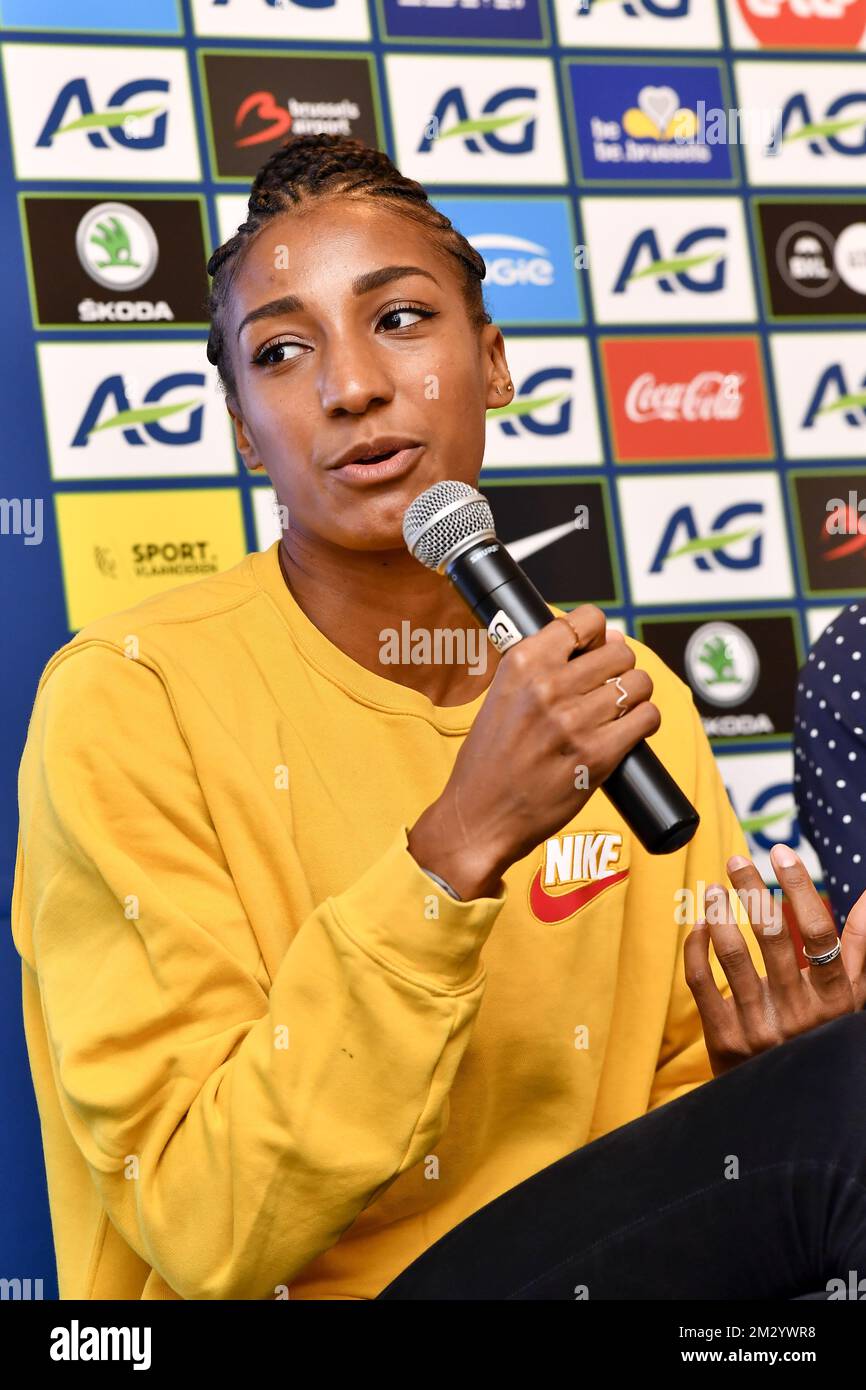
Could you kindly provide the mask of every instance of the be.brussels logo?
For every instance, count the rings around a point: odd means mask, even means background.
[[[407,55],[390,53],[385,62],[396,147],[396,162],[404,174],[428,184],[563,184],[567,179],[552,65],[547,57]]]
[[[317,39],[337,41],[348,40],[370,40],[370,27],[366,0],[191,0],[193,27],[196,34],[208,37],[260,38],[280,42]]]
[[[793,592],[780,481],[776,472],[681,473],[619,478],[618,483],[633,602],[641,604],[717,603],[727,599],[790,598]]]
[[[761,252],[767,315],[772,320],[831,318],[860,320],[866,310],[866,198],[836,198],[819,200],[757,199],[754,206]]]
[[[730,197],[635,198],[587,196],[581,202],[588,252],[588,265],[596,320],[603,324],[741,322],[755,320],[756,313],[744,212],[741,199]]]
[[[195,181],[201,177],[192,101],[184,51],[167,48],[6,43],[1,48],[16,179],[91,179],[143,181]]]
[[[794,471],[789,476],[789,485],[792,489],[802,569],[805,574],[804,591],[811,595],[861,596],[866,586],[866,491],[863,468],[830,472],[826,467]]]
[[[215,368],[207,361],[204,342],[110,342],[69,343],[45,342],[37,344],[39,374],[52,477],[57,480],[178,477],[234,474],[237,468],[224,399],[218,389]]]
[[[208,123],[210,159],[215,179],[252,179],[270,154],[293,135],[328,133],[354,137],[373,147],[381,147],[379,115],[372,70],[373,57],[367,54],[275,53],[271,51],[199,50],[199,57]]]
[[[797,615],[789,610],[762,614],[751,612],[717,614],[712,617],[686,616],[638,619],[638,635],[691,687],[706,735],[722,744],[789,738],[793,731],[794,695],[801,658]]]
[[[729,798],[748,841],[750,852],[759,873],[766,883],[775,884],[776,876],[769,853],[775,843],[786,844],[800,856],[810,876],[818,883],[823,877],[822,867],[811,845],[801,832],[794,792],[793,756],[789,749],[757,753],[724,753],[719,758],[719,766]]]
[[[38,327],[118,326],[125,327],[207,327],[205,307],[209,288],[206,272],[204,199],[199,195],[113,197],[33,193],[19,195],[33,322]]]
[[[735,48],[802,49],[807,52],[818,50],[854,50],[863,47],[866,39],[866,0],[726,0],[732,43]]]
[[[133,605],[150,596],[219,573],[241,562],[247,552],[240,496],[238,489],[186,489],[110,492],[60,492],[54,497],[69,629],[75,631],[92,621]]]
[[[530,480],[482,480],[480,488],[491,504],[497,535],[550,604],[566,606],[583,602],[619,604],[619,585],[614,567],[609,505],[605,481],[600,478],[573,479],[552,477]]]
[[[551,197],[501,198],[436,198],[432,200],[476,249],[485,260],[484,296],[494,320],[502,326],[554,326],[583,323],[584,317],[575,268],[576,237],[571,206],[567,199]]]
[[[741,124],[749,182],[759,185],[805,184],[812,186],[862,185],[866,168],[866,87],[862,62],[791,62],[745,59],[734,64],[735,78],[743,120]]]
[[[380,23],[385,37],[398,39],[433,40],[438,39],[448,42],[520,43],[524,45],[547,42],[548,36],[545,15],[539,0],[420,0],[379,0]]]
[[[513,467],[547,465],[599,465],[603,460],[595,400],[595,391],[588,343],[585,338],[541,337],[522,338],[509,336],[506,347],[509,369],[516,391],[510,403],[487,411],[487,431],[484,467]]]
[[[589,183],[629,184],[654,183],[732,183],[735,172],[734,156],[728,137],[728,107],[721,63],[654,63],[581,59],[566,61],[571,117],[581,181]]]
[[[149,0],[146,6],[119,6],[107,0],[66,0],[60,5],[57,0],[3,0],[0,4],[0,22],[5,29],[19,29],[47,31],[108,32],[115,34],[179,35],[182,31],[179,0]]]
[[[563,46],[584,48],[591,47],[674,50],[687,48],[712,49],[720,47],[719,24],[715,6],[707,4],[707,0],[554,0],[559,41]]]
[[[770,458],[773,454],[762,362],[757,338],[751,336],[681,337],[604,338],[600,342],[615,461],[626,463]]]
[[[790,459],[866,458],[866,332],[780,333],[769,335],[784,454]]]

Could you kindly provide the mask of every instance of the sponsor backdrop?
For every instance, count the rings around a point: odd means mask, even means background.
[[[91,618],[231,565],[278,536],[272,490],[244,472],[206,354],[206,257],[243,220],[250,177],[289,131],[345,131],[388,150],[405,174],[418,178],[486,259],[488,305],[505,332],[516,400],[490,415],[483,482],[503,536],[551,602],[597,601],[620,626],[650,644],[691,684],[735,806],[769,880],[769,846],[786,839],[821,873],[794,817],[791,742],[795,677],[809,643],[848,598],[863,593],[866,540],[857,527],[866,413],[866,0],[233,0],[0,0],[5,133],[0,151],[6,418],[0,556],[12,653],[5,680],[0,842],[3,901],[11,889],[16,824],[15,773],[38,675],[48,655]],[[10,953],[5,1010],[11,1051],[20,1053],[16,960]]]

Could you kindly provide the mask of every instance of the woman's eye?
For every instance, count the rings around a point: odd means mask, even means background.
[[[254,364],[264,366],[277,365],[287,360],[293,360],[289,357],[276,358],[271,355],[292,348],[301,348],[301,344],[283,341],[270,344],[261,350],[254,359]]]
[[[432,317],[432,311],[426,310],[413,306],[398,306],[386,312],[380,320],[380,324],[385,324],[389,321],[405,315],[415,315],[415,320],[428,318]],[[411,326],[411,324],[397,324],[390,325],[397,328]]]

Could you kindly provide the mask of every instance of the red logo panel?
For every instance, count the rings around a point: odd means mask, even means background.
[[[757,338],[751,337],[616,338],[600,340],[614,455],[617,462],[647,462],[764,459],[774,456],[766,404],[766,388]]]
[[[765,48],[852,49],[857,47],[866,27],[866,0],[737,0],[740,12],[759,43]]]

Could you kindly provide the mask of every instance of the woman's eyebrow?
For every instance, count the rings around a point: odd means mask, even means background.
[[[359,297],[396,279],[412,275],[420,275],[430,279],[439,286],[438,280],[432,273],[420,267],[392,265],[361,274],[352,283],[353,296]],[[288,295],[266,303],[250,311],[242,320],[237,330],[236,340],[240,338],[241,333],[248,324],[262,319],[304,311],[304,303],[298,296]]]

